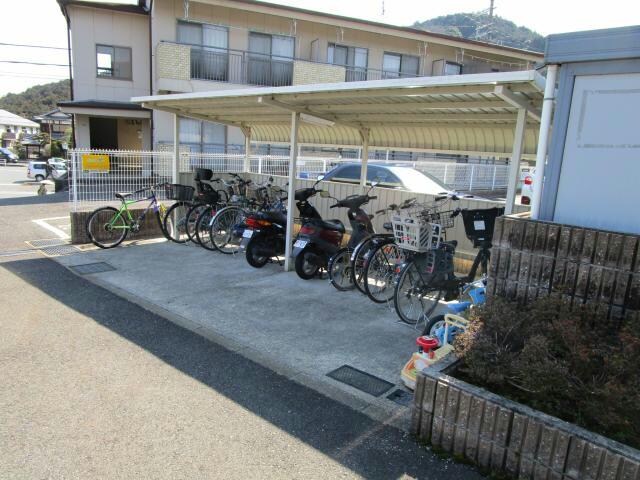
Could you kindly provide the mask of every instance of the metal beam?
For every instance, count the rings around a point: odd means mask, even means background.
[[[528,115],[540,122],[541,114],[540,110],[532,106],[530,100],[517,94],[516,94],[507,87],[503,86],[496,86],[494,90],[495,94],[507,103],[514,107],[521,109],[527,109]]]
[[[515,202],[516,190],[519,178],[520,164],[523,148],[526,125],[527,109],[520,109],[518,113],[514,135],[514,140],[508,176],[507,191],[505,206],[505,214],[511,214],[513,211],[513,207]]]
[[[292,253],[293,231],[295,214],[294,210],[296,207],[295,201],[296,179],[298,150],[298,135],[300,119],[300,112],[292,112],[291,117],[290,151],[289,172],[289,180],[287,206],[287,218],[285,244],[285,262],[284,267],[285,271],[290,271],[293,262],[291,257]]]
[[[344,97],[357,98],[366,98],[418,96],[458,94],[475,94],[492,93],[494,88],[494,84],[487,84],[485,85],[456,85],[425,87],[405,86],[389,88],[375,89],[365,86],[360,90],[354,90],[323,92],[319,92],[311,94],[303,93],[279,94],[278,98],[284,101],[311,98],[317,99],[322,98],[340,98]]]
[[[349,104],[339,104],[335,105],[327,104],[319,105],[313,104],[309,105],[314,111],[320,114],[362,113],[367,113],[371,112],[376,113],[383,111],[402,113],[407,112],[411,112],[418,113],[422,111],[449,109],[470,109],[515,108],[510,104],[506,103],[503,99],[463,101],[431,101],[429,102],[421,101],[417,100],[409,102],[380,104],[382,103],[370,104],[372,103],[362,104],[357,103]]]
[[[231,126],[240,128],[248,126],[244,123],[239,121],[233,121],[221,119],[217,117],[205,115],[194,113],[188,110],[184,110],[167,107],[158,108],[155,109],[181,116],[209,122],[217,123],[229,126]]]
[[[179,183],[178,179],[179,165],[180,160],[179,137],[179,133],[180,119],[178,115],[174,114],[173,136],[174,146],[173,159],[171,171],[172,173],[172,183]]]
[[[302,113],[315,116],[321,119],[326,121],[335,123],[336,119],[332,116],[328,116],[317,113],[308,109],[308,108],[299,106],[291,105],[287,103],[267,97],[258,97],[258,103],[275,107],[285,110],[289,112]]]

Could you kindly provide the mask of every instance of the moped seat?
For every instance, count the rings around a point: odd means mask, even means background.
[[[323,220],[321,224],[321,227],[328,229],[337,231],[341,233],[345,233],[345,228],[343,223],[338,219],[332,219],[330,220]]]

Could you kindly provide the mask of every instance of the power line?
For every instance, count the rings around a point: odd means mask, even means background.
[[[57,64],[49,63],[31,62],[25,61],[5,60],[0,60],[0,63],[21,64],[35,65],[46,66],[54,66],[65,67],[69,67],[69,65],[67,64]]]
[[[32,48],[50,49],[61,50],[69,50],[65,47],[59,47],[45,46],[37,45],[17,44],[0,42],[0,45],[5,46],[23,47]]]

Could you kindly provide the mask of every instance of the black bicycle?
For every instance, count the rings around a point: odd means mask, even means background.
[[[476,278],[479,269],[482,276],[487,274],[495,219],[504,213],[504,208],[491,208],[489,209],[458,209],[447,211],[427,210],[423,212],[421,221],[424,228],[429,231],[431,247],[422,252],[414,253],[410,259],[400,267],[394,293],[394,307],[400,319],[410,325],[415,325],[422,320],[428,320],[441,300],[451,300],[458,297],[462,288]],[[445,230],[454,226],[454,220],[459,214],[463,217],[466,236],[473,242],[474,248],[479,248],[469,273],[464,276],[456,276],[454,272],[454,257],[458,241],[445,241]],[[403,248],[402,242],[399,247]]]

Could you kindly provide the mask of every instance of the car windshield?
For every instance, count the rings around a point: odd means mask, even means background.
[[[428,174],[409,167],[390,167],[391,171],[400,178],[406,189],[417,192],[432,193],[436,193],[445,192],[451,190],[445,184],[431,174]]]

